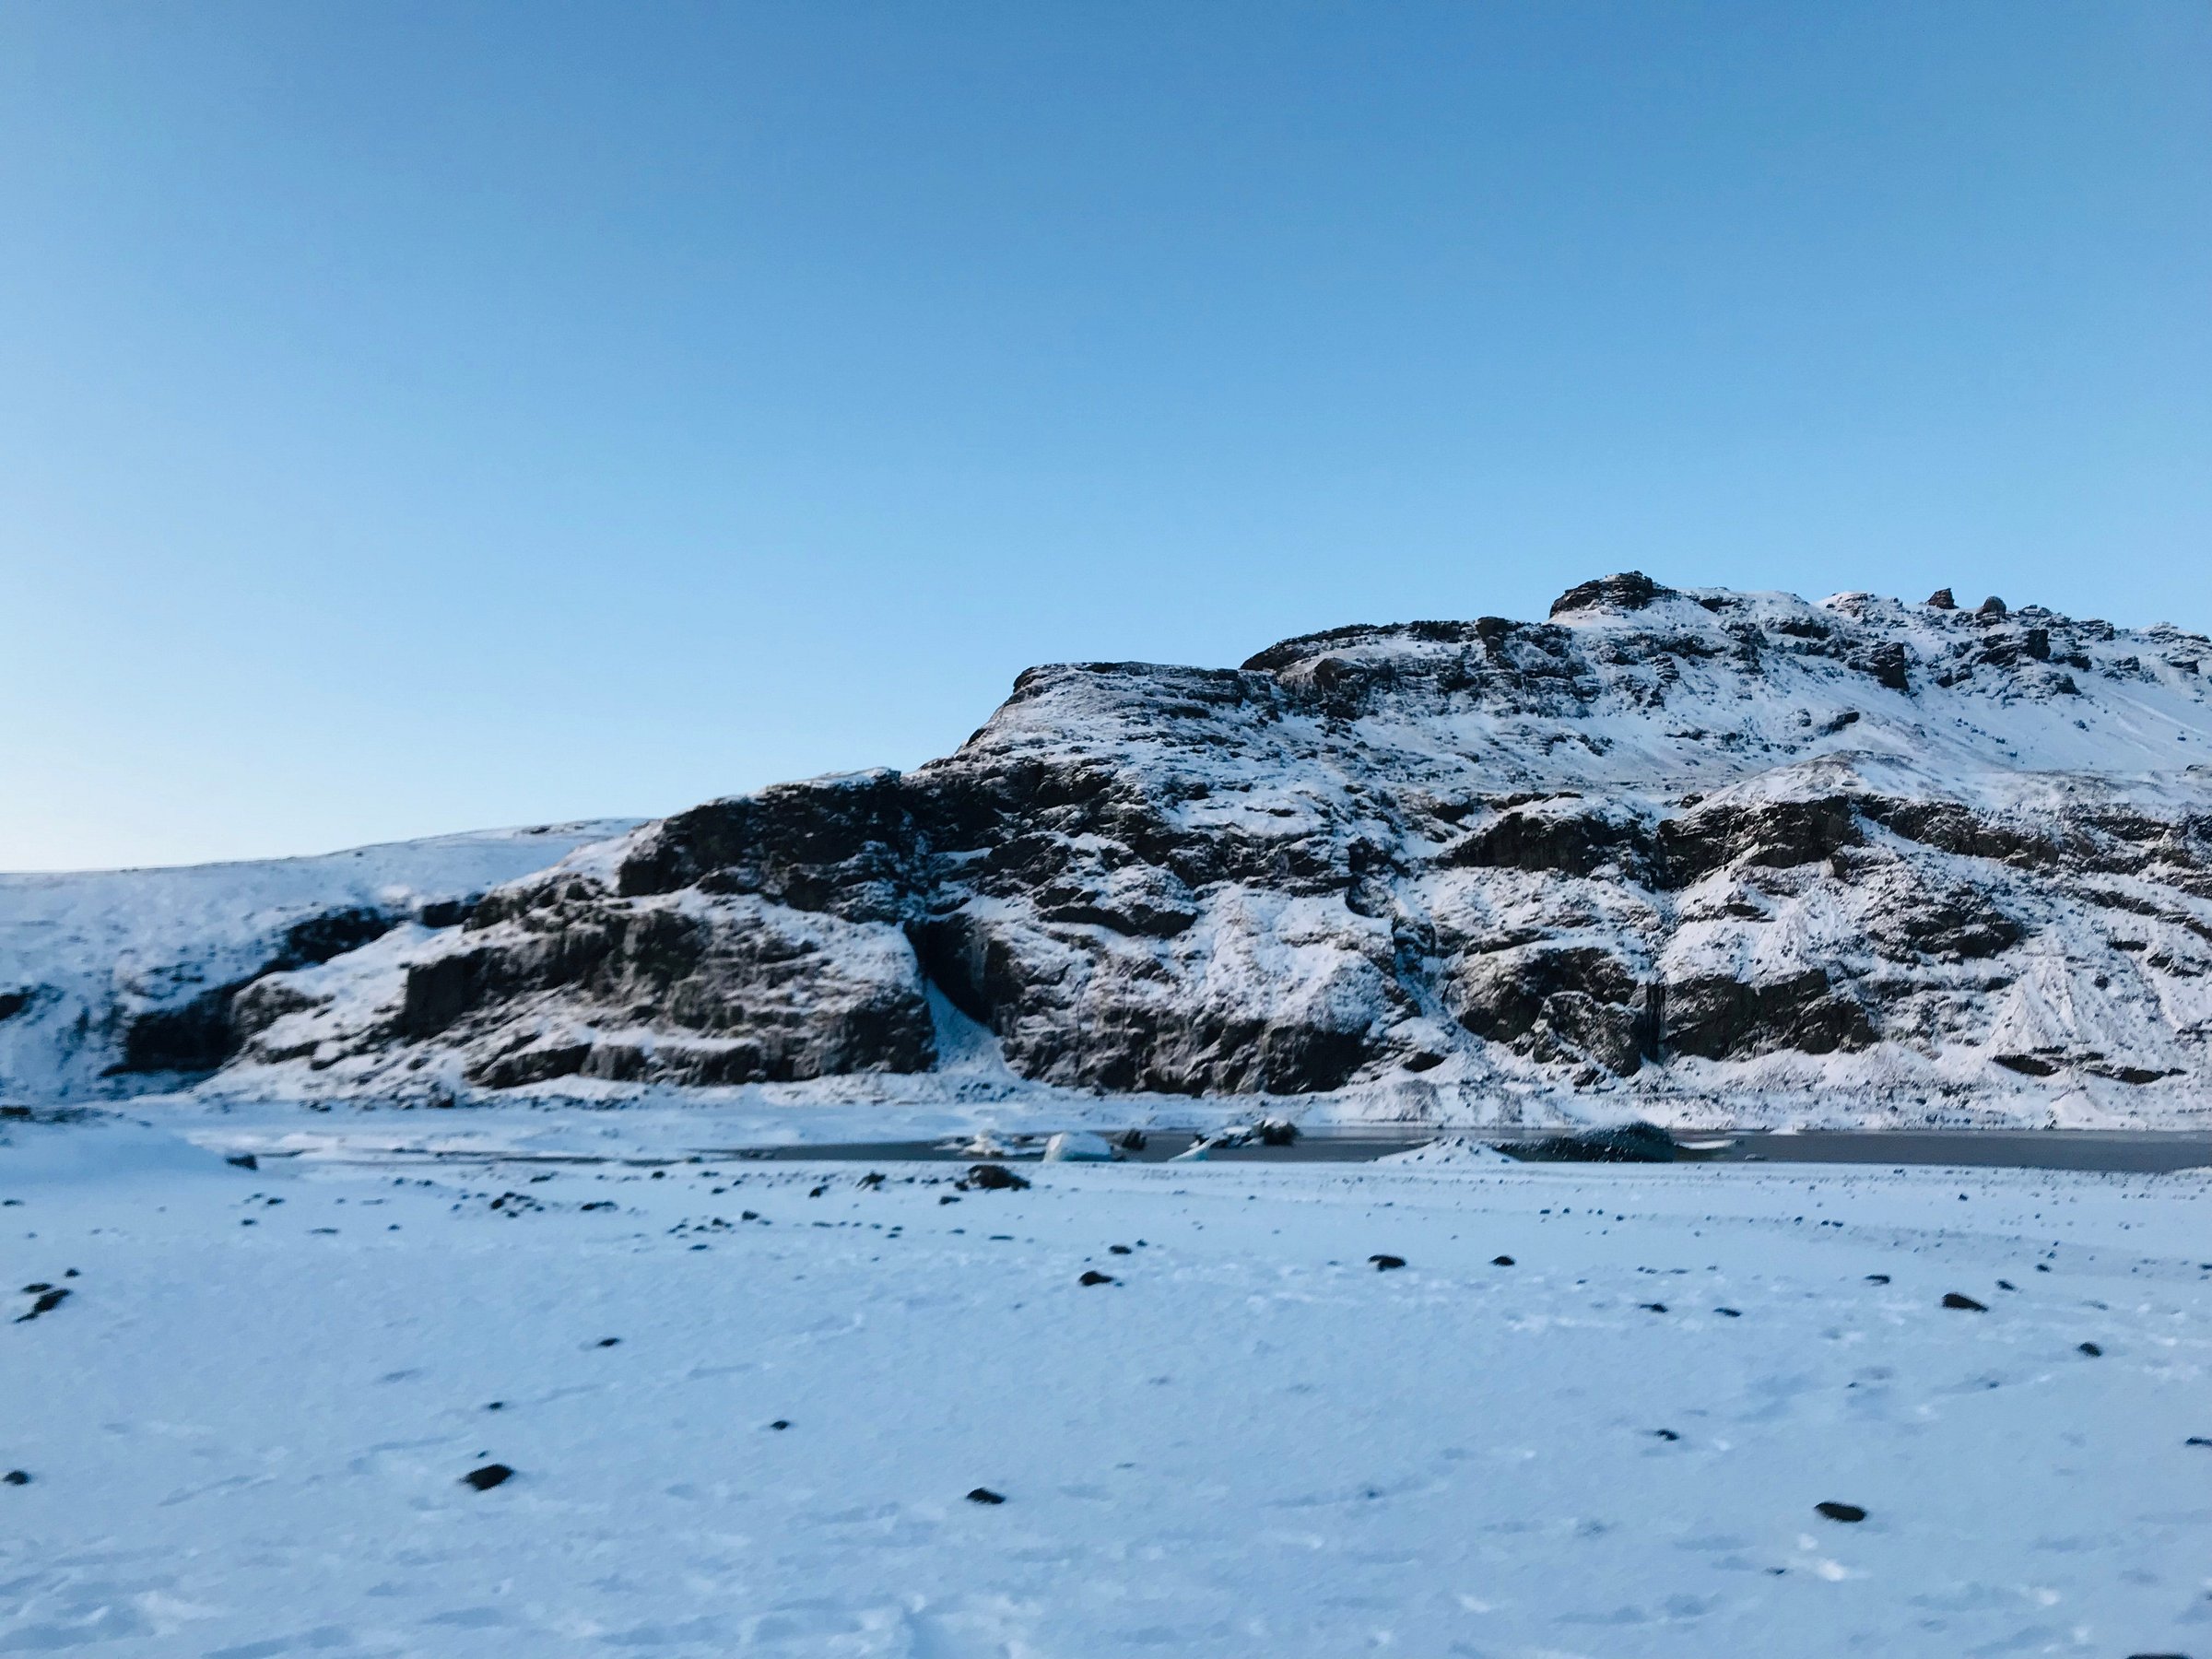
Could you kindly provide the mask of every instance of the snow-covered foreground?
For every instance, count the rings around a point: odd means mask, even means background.
[[[5,1124],[0,1223],[12,1318],[48,1285],[71,1294],[37,1318],[0,1325],[0,1464],[31,1477],[0,1488],[0,1652],[116,1655],[757,1653],[820,1655],[1407,1654],[1618,1655],[2212,1653],[2212,1195],[2206,1177],[1454,1165],[1025,1167],[1030,1191],[954,1190],[955,1166],[747,1164],[423,1166],[265,1159],[252,1171],[150,1128]],[[460,1477],[495,1461],[517,1473],[484,1492]],[[1822,1500],[1864,1507],[1856,1524],[1816,1513]]]

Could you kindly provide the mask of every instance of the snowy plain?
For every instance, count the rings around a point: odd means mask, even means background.
[[[1368,1165],[1020,1165],[1027,1191],[956,1189],[962,1164],[762,1163],[695,1152],[621,1114],[436,1114],[487,1155],[443,1159],[397,1115],[300,1125],[145,1108],[60,1124],[1,1123],[0,1465],[29,1478],[0,1488],[0,1652],[155,1655],[808,1654],[946,1659],[1157,1654],[1783,1655],[2212,1653],[2212,1177],[1933,1170],[1504,1165],[1475,1150]],[[461,1477],[496,1461],[514,1476],[481,1492]]]

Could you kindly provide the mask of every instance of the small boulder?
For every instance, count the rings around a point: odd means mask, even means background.
[[[1952,589],[1947,586],[1936,590],[1924,603],[1928,607],[1945,611],[1955,610],[1957,606]]]
[[[12,1486],[23,1486],[30,1483],[31,1477],[27,1471],[20,1469],[11,1469],[0,1477],[0,1481]]]
[[[1515,1258],[1509,1254],[1500,1254],[1492,1258],[1491,1265],[1497,1266],[1512,1266],[1515,1265]]]
[[[1079,1284],[1086,1287],[1113,1284],[1117,1282],[1113,1277],[1093,1269],[1088,1269],[1080,1276]]]
[[[1815,1507],[1818,1512],[1826,1518],[1841,1523],[1853,1524],[1863,1522],[1866,1517],[1867,1512],[1862,1507],[1853,1504],[1830,1500],[1818,1502]]]
[[[966,1179],[970,1186],[988,1190],[1026,1190],[1031,1185],[1028,1180],[1000,1163],[980,1162],[970,1167]]]
[[[18,1317],[16,1323],[27,1323],[53,1311],[67,1299],[71,1293],[68,1289],[62,1288],[46,1288],[39,1295],[29,1311]]]
[[[511,1467],[502,1464],[491,1463],[471,1471],[462,1477],[463,1481],[476,1490],[486,1491],[503,1484],[515,1473]]]
[[[979,1487],[971,1490],[966,1496],[968,1501],[986,1505],[994,1505],[1003,1504],[1006,1500],[1005,1496],[986,1488]]]
[[[2101,1357],[2103,1351],[2098,1343],[2086,1341],[2078,1345],[2077,1351],[2088,1357]]]
[[[1998,596],[1989,595],[1978,608],[1977,614],[1984,617],[2003,616],[2007,614],[2008,608],[2004,601]]]
[[[1375,1253],[1367,1258],[1379,1271],[1387,1271],[1401,1268],[1406,1265],[1406,1258],[1387,1253]]]
[[[1986,1306],[1974,1299],[1957,1292],[1948,1292],[1943,1297],[1941,1305],[1947,1309],[1964,1311],[1987,1312]]]

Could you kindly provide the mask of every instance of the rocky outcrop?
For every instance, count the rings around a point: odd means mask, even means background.
[[[947,1018],[980,1026],[1016,1077],[1065,1088],[1194,1094],[1336,1090],[1419,1075],[1430,1088],[1711,1089],[1771,1085],[1966,1090],[2206,1078],[2212,1004],[2212,738],[2199,639],[2021,609],[1766,594],[1672,589],[1632,572],[1572,588],[1541,624],[1494,618],[1336,629],[1276,644],[1232,670],[1097,663],[1037,667],[958,753],[917,769],[817,780],[699,806],[483,896],[455,925],[381,942],[326,966],[266,975],[235,996],[247,1067],[304,1067],[354,1088],[433,1073],[484,1090],[554,1083],[717,1085],[928,1071]]]

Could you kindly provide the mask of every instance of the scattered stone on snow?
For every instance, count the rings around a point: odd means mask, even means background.
[[[1113,1277],[1093,1269],[1084,1271],[1078,1281],[1084,1287],[1113,1284],[1117,1282]]]
[[[971,1186],[986,1190],[1023,1190],[1029,1188],[1030,1182],[1000,1163],[980,1162],[971,1166],[967,1173],[966,1182]]]
[[[1371,1254],[1368,1260],[1380,1271],[1387,1271],[1401,1268],[1406,1265],[1406,1259],[1394,1254],[1384,1253]]]
[[[463,1477],[463,1481],[477,1491],[486,1491],[497,1487],[508,1480],[515,1472],[509,1466],[497,1462],[480,1466]]]
[[[1867,1512],[1863,1507],[1853,1504],[1830,1500],[1818,1502],[1816,1506],[1817,1512],[1825,1517],[1841,1523],[1854,1524],[1865,1521]]]
[[[1987,1312],[1986,1305],[1973,1299],[1958,1292],[1947,1292],[1940,1304],[1945,1308],[1964,1311]]]
[[[29,1484],[31,1477],[28,1472],[19,1468],[7,1471],[5,1476],[0,1476],[0,1481],[12,1486],[21,1486]]]
[[[29,1310],[17,1319],[15,1323],[27,1323],[53,1311],[69,1297],[71,1293],[66,1288],[49,1288],[39,1295]]]
[[[983,1487],[978,1487],[966,1494],[967,1500],[979,1504],[991,1505],[1003,1504],[1006,1500],[1004,1495]]]

